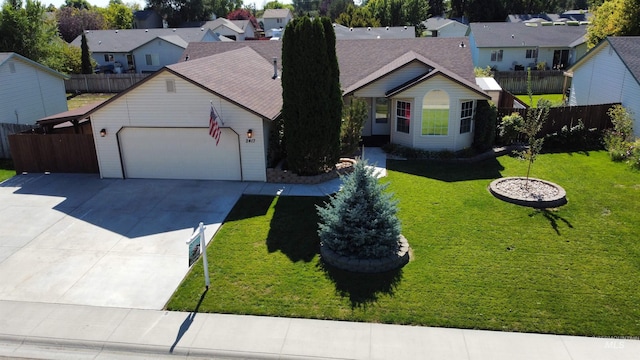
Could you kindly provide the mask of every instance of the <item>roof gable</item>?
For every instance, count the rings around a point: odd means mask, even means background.
[[[32,60],[25,57],[17,53],[11,52],[0,52],[0,67],[10,60],[15,59],[23,62],[37,69],[48,73],[54,76],[59,77],[63,79],[68,79],[69,76],[58,72],[50,68]]]
[[[266,9],[263,15],[263,18],[282,18],[291,17],[291,11],[288,9]]]

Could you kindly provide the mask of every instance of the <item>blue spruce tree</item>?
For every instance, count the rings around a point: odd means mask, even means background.
[[[324,207],[316,206],[320,219],[318,234],[322,244],[340,255],[368,259],[382,258],[397,253],[400,247],[399,241],[401,228],[400,222],[397,216],[397,200],[393,199],[393,194],[385,192],[388,184],[381,184],[373,174],[373,168],[368,166],[365,161],[358,161],[354,166],[354,171],[350,174],[343,178],[343,187]]]

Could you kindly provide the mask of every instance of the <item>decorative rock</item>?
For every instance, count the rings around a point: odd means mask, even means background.
[[[344,256],[337,253],[328,247],[321,244],[320,252],[323,261],[337,268],[349,271],[364,273],[378,273],[392,270],[405,266],[409,261],[409,246],[408,242],[404,236],[400,235],[399,241],[400,243],[400,248],[397,254],[392,254],[383,258],[367,259],[363,259],[351,256]]]
[[[489,190],[496,198],[513,204],[541,209],[558,207],[567,204],[566,192],[562,187],[554,183],[547,181],[533,178],[515,177],[505,177],[493,181],[489,186]]]

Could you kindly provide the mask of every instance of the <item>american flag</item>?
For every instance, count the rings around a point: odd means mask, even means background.
[[[213,107],[214,106],[211,106],[209,124],[209,133],[216,141],[216,147],[218,144],[220,139],[221,131],[221,130],[218,123],[216,113]]]

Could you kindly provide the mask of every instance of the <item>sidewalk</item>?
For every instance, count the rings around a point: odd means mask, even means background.
[[[59,359],[273,359],[343,359],[370,360],[394,359],[501,360],[524,359],[576,360],[580,359],[615,360],[638,359],[640,355],[640,338],[596,338],[423,327],[335,321],[201,313],[176,312],[115,307],[78,305],[10,300],[0,300],[0,358]],[[316,185],[303,185],[248,183],[244,190],[246,194],[301,196],[319,196],[332,194],[340,188],[340,178],[327,183]],[[386,173],[385,154],[379,149],[365,149],[365,158],[372,164],[377,163],[379,177]]]
[[[285,318],[176,312],[5,301],[0,301],[0,357],[62,359],[161,359],[166,357],[189,359],[368,359],[488,359],[497,360],[530,359],[561,360],[596,359],[636,360],[640,351],[640,340],[594,338],[408,326]]]

